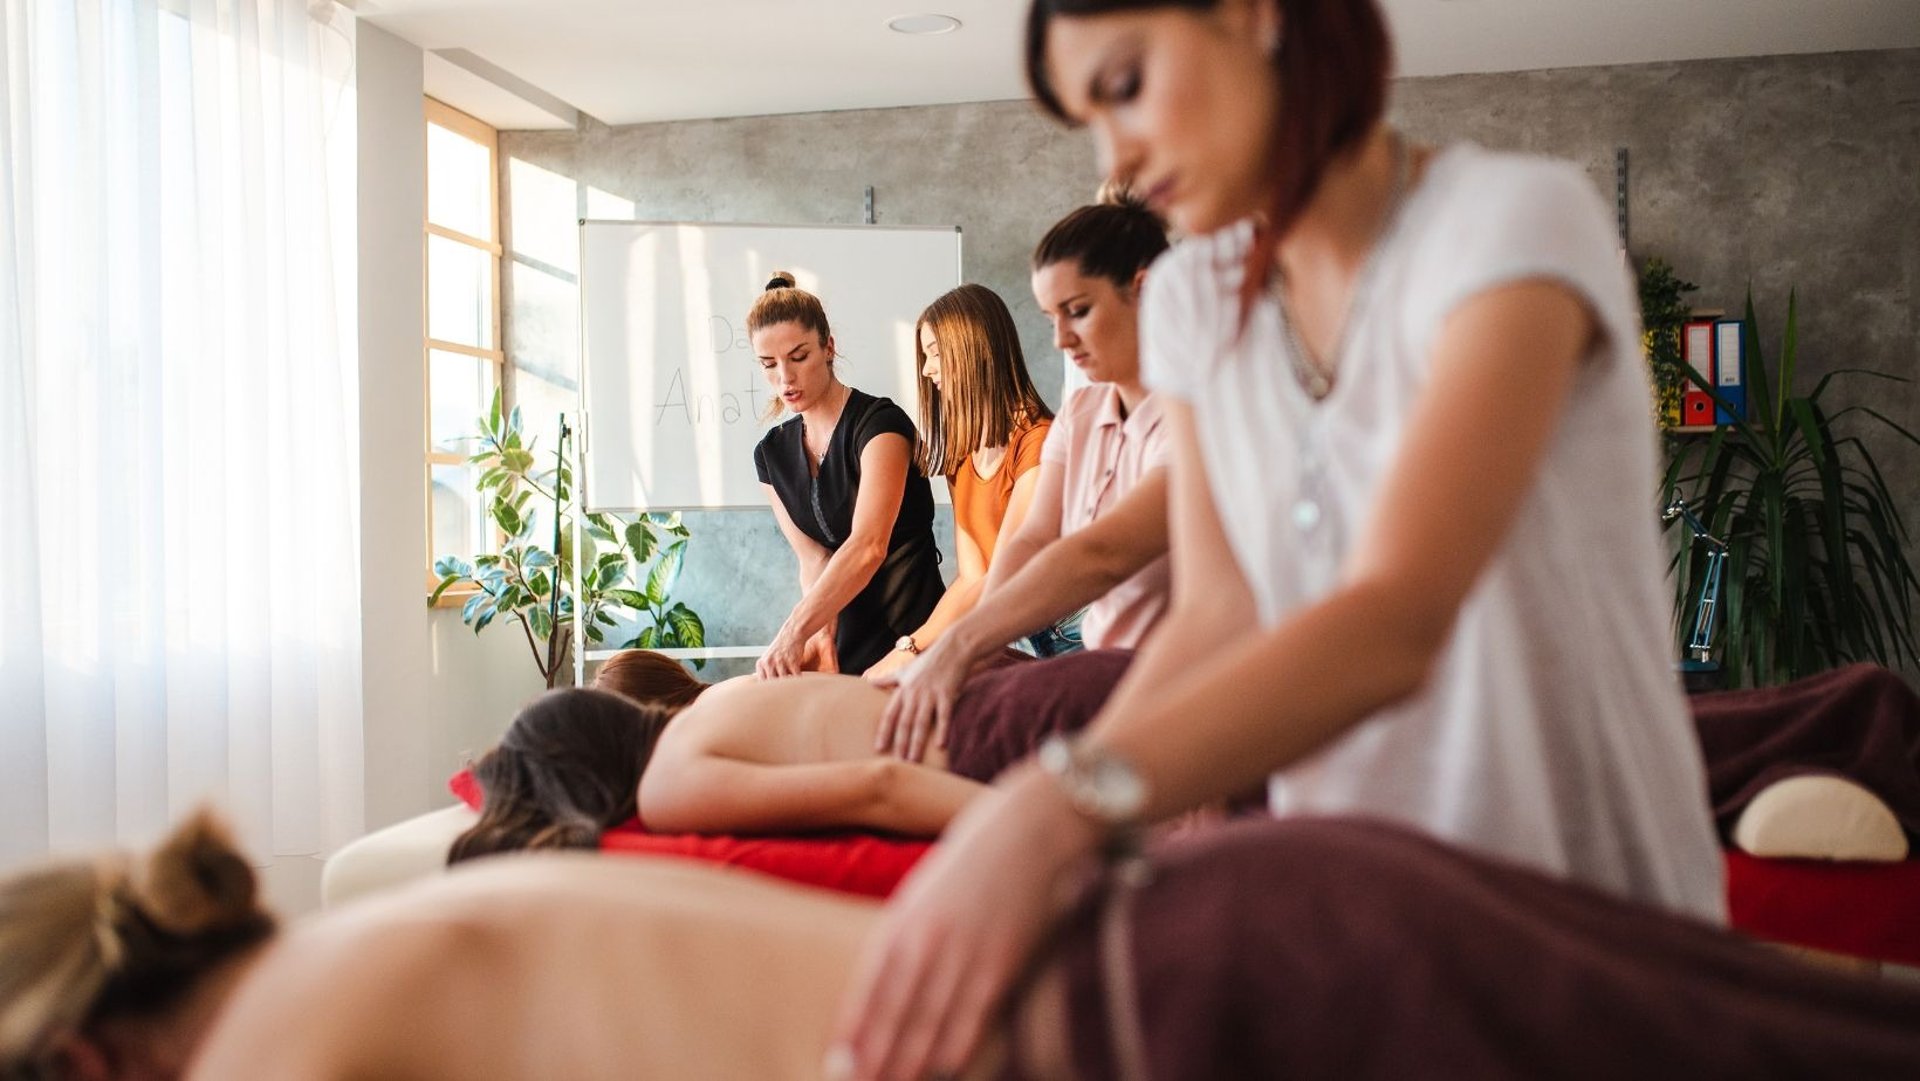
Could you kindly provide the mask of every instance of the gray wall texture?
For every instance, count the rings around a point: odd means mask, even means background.
[[[1912,378],[1920,363],[1920,49],[1398,80],[1393,119],[1416,139],[1437,143],[1464,140],[1580,161],[1611,198],[1616,147],[1630,153],[1630,248],[1636,259],[1659,254],[1700,287],[1695,304],[1738,312],[1750,282],[1769,357],[1776,351],[1790,287],[1798,290],[1803,387],[1834,368],[1865,366]],[[999,291],[1020,323],[1028,362],[1042,391],[1056,401],[1062,368],[1028,289],[1027,254],[1050,223],[1089,197],[1097,182],[1088,137],[1058,128],[1023,101],[989,103],[502,134],[504,233],[511,260],[505,286],[508,353],[563,388],[577,370],[577,318],[569,258],[560,245],[538,254],[516,239],[570,225],[564,218],[629,212],[640,219],[833,223],[860,222],[864,187],[874,185],[879,223],[957,225],[963,228],[967,277]],[[764,644],[798,595],[792,559],[767,511],[690,513],[694,536],[680,593],[702,614],[715,644]],[[1920,526],[1920,452],[1875,434],[1868,437],[1911,527]],[[1838,401],[1867,401],[1911,429],[1920,419],[1915,385],[1855,382],[1835,388]],[[572,199],[519,197],[535,186],[571,193]],[[944,513],[938,529],[948,545],[952,526]]]

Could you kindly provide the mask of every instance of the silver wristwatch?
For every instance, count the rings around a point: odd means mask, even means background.
[[[1147,784],[1133,766],[1120,756],[1076,738],[1056,734],[1047,738],[1038,749],[1037,760],[1041,768],[1057,782],[1076,811],[1093,820],[1111,827],[1126,828],[1137,824],[1146,805],[1148,794]]]
[[[896,651],[902,651],[912,655],[918,655],[921,651],[913,636],[909,634],[898,638],[894,647]]]

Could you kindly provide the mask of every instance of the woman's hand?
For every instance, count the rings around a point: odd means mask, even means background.
[[[872,682],[888,685],[892,684],[894,676],[910,665],[917,655],[903,650],[897,649],[890,651],[866,670],[862,677]]]
[[[1028,765],[970,804],[895,894],[865,946],[836,1026],[827,1072],[834,1081],[888,1081],[958,1074],[979,1047],[987,1026],[1043,936],[1070,899],[1063,888],[1069,871],[1082,864],[1098,842],[1095,828],[1071,808],[1052,779]]]
[[[788,625],[783,625],[767,649],[756,662],[756,675],[762,679],[781,678],[799,674],[806,670],[811,639],[803,639],[796,635]]]
[[[875,750],[883,754],[895,754],[910,761],[922,761],[928,749],[945,746],[953,705],[976,660],[954,634],[947,634],[919,656],[916,662],[888,678],[875,680],[881,685],[895,687],[876,729]],[[868,679],[875,679],[870,669]]]

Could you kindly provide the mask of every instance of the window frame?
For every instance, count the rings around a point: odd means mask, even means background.
[[[464,355],[494,365],[494,386],[500,390],[504,406],[512,406],[502,331],[501,288],[504,246],[501,240],[499,143],[497,128],[430,96],[423,96],[423,135],[430,125],[437,125],[483,146],[488,152],[488,193],[487,222],[494,239],[479,238],[431,221],[431,160],[423,162],[422,321],[423,342],[421,375],[423,388],[422,445],[425,461],[421,479],[426,518],[423,538],[425,586],[429,596],[439,580],[432,569],[435,558],[434,545],[433,468],[437,465],[466,465],[467,454],[435,450],[432,429],[433,395],[431,373],[434,352]],[[490,337],[494,348],[482,348],[431,337],[431,269],[429,248],[434,237],[488,253],[490,266]],[[442,594],[436,607],[462,606],[476,589],[455,587]]]

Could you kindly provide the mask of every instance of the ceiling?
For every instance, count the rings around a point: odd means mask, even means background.
[[[573,127],[576,109],[608,124],[1009,99],[1025,96],[1019,49],[1027,0],[343,0],[367,21],[427,50],[427,92],[503,128]],[[1920,3],[1915,0],[1383,0],[1396,34],[1400,74],[1416,76],[1709,58],[1920,46]],[[951,15],[963,24],[954,32],[913,38],[887,29],[889,17],[930,12]]]

